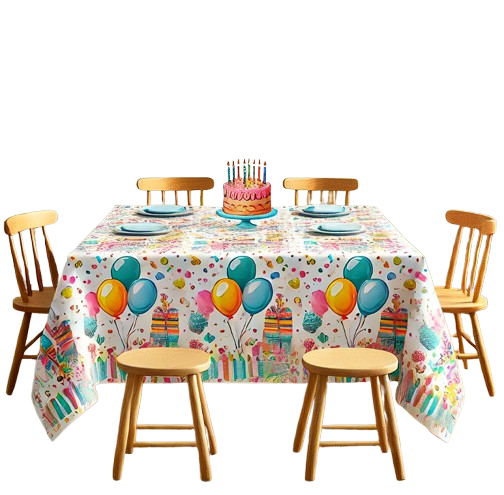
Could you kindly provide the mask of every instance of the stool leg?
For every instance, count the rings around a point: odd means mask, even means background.
[[[300,415],[295,436],[293,450],[295,452],[300,452],[302,448],[307,424],[314,398],[317,381],[317,375],[313,373],[309,373],[308,382]]]
[[[187,376],[193,421],[195,430],[196,442],[199,455],[201,481],[211,481],[211,470],[209,458],[209,453],[205,435],[205,429],[200,398],[198,389],[197,376],[193,374]]]
[[[135,376],[131,378],[135,378],[134,390],[131,402],[131,409],[130,416],[128,437],[126,449],[126,453],[129,454],[133,453],[133,445],[136,440],[136,434],[138,418],[139,409],[140,405],[142,388],[143,384],[143,376]]]
[[[388,452],[388,444],[387,439],[386,424],[383,409],[383,405],[381,391],[379,383],[378,377],[370,377],[374,409],[377,429],[381,451],[384,453]]]
[[[399,435],[396,420],[392,396],[387,375],[383,375],[379,377],[384,390],[385,400],[385,410],[388,422],[388,438],[392,455],[395,472],[397,480],[405,480],[405,475],[400,445]]]
[[[124,461],[126,445],[128,436],[131,406],[131,402],[135,387],[135,376],[128,374],[126,384],[125,392],[121,410],[119,427],[113,467],[113,480],[120,480],[121,478]]]
[[[210,454],[215,455],[217,451],[216,441],[212,425],[209,411],[203,387],[202,379],[200,373],[197,376],[198,389],[201,402],[203,416],[205,425],[207,429],[208,435]]]
[[[309,441],[307,455],[305,477],[305,481],[313,481],[315,478],[316,467],[321,433],[323,418],[326,396],[327,384],[328,376],[318,376],[315,393],[314,410],[309,435]]]

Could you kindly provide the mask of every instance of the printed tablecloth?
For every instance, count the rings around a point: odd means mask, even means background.
[[[116,357],[126,349],[154,346],[199,348],[209,353],[212,365],[202,378],[211,382],[307,382],[301,359],[305,352],[328,347],[369,347],[388,350],[399,357],[399,369],[391,376],[399,381],[396,396],[397,402],[438,437],[448,441],[463,403],[463,389],[448,330],[423,256],[401,236],[376,207],[350,206],[350,214],[337,220],[361,223],[366,229],[360,235],[338,236],[312,234],[311,229],[321,223],[320,219],[301,216],[296,208],[280,207],[275,217],[259,221],[257,230],[232,230],[238,222],[218,217],[213,207],[194,208],[192,215],[151,220],[170,225],[173,229],[165,236],[129,237],[113,234],[114,229],[125,223],[144,222],[136,206],[117,206],[69,256],[61,276],[41,342],[33,388],[33,402],[50,438],[55,439],[71,422],[97,401],[96,384],[125,381],[125,376],[116,366]],[[175,382],[175,378],[154,378],[150,381]]]

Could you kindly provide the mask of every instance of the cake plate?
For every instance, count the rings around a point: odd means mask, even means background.
[[[274,216],[278,213],[276,209],[272,208],[271,212],[265,214],[259,215],[253,215],[245,216],[229,214],[225,213],[221,208],[216,211],[217,215],[223,218],[234,220],[240,220],[242,221],[231,229],[256,229],[257,225],[251,222],[253,220],[257,220],[270,218]]]

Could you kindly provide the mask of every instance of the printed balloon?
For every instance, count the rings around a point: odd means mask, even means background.
[[[337,314],[341,316],[346,317],[352,312],[355,307],[357,298],[357,292],[355,287],[352,282],[344,278],[338,278],[329,285],[326,290],[326,300],[330,308]]]
[[[255,277],[256,271],[256,265],[253,259],[247,256],[238,256],[233,259],[229,264],[227,270],[227,274],[230,279],[235,281],[243,292],[245,285]]]
[[[357,300],[357,304],[360,311],[364,316],[368,316],[377,312],[386,302],[389,296],[389,290],[387,284],[380,279],[370,279],[363,283],[359,290]]]
[[[372,277],[373,269],[372,263],[367,257],[361,256],[356,256],[348,260],[344,268],[343,274],[346,279],[351,281],[354,285],[358,292],[364,281],[368,280]]]
[[[212,301],[216,309],[226,317],[230,318],[237,312],[241,305],[242,301],[242,294],[239,285],[233,280],[229,278],[223,278],[216,282],[212,290]]]
[[[139,261],[135,258],[130,256],[124,256],[116,260],[112,266],[111,273],[113,279],[117,280],[122,283],[127,291],[128,291],[132,283],[140,277],[141,271],[140,265]]]
[[[137,280],[132,283],[128,292],[128,305],[132,313],[138,316],[147,312],[154,304],[157,298],[157,289],[155,285],[151,280],[142,278]]]
[[[102,309],[112,317],[117,318],[122,314],[127,305],[128,295],[124,286],[120,281],[112,279],[106,279],[99,287],[96,293],[97,300],[100,307]]]
[[[244,286],[242,301],[244,309],[251,315],[255,315],[265,309],[271,301],[273,294],[273,288],[271,283],[269,280],[262,278],[255,278],[247,283],[245,287]]]

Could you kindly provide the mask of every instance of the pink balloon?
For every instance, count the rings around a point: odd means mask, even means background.
[[[212,301],[212,293],[207,290],[203,290],[198,293],[195,300],[196,304],[198,307],[198,312],[202,314],[205,318],[209,318],[210,313],[212,313],[215,307]]]
[[[85,297],[90,317],[95,317],[100,311],[100,307],[98,303],[96,293],[94,292],[89,292]]]
[[[325,293],[319,290],[312,293],[312,297],[310,302],[314,313],[321,317],[326,313],[329,307],[327,303]]]

